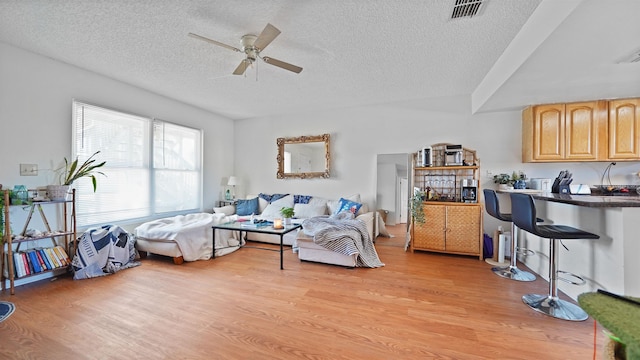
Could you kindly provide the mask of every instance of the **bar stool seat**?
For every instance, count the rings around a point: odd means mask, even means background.
[[[517,257],[518,249],[517,247],[516,228],[513,223],[511,214],[503,213],[500,212],[499,202],[495,191],[491,189],[483,189],[486,210],[489,215],[499,220],[511,223],[511,252],[510,265],[506,267],[493,267],[492,270],[496,275],[509,279],[519,281],[534,281],[536,278],[535,274],[522,270],[517,267]],[[537,220],[542,221],[542,219]]]
[[[558,247],[560,240],[573,239],[600,239],[599,235],[564,225],[537,225],[536,220],[536,207],[532,196],[527,194],[511,193],[512,219],[516,226],[534,235],[550,240],[549,251],[549,291],[547,295],[535,294],[527,294],[522,297],[523,302],[533,309],[537,311],[556,318],[573,321],[583,321],[588,318],[588,314],[582,310],[579,306],[558,298],[557,290],[558,273],[563,271],[558,271]],[[584,282],[578,275],[568,274],[577,278]]]

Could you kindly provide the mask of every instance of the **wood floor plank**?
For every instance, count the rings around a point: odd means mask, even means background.
[[[246,248],[220,258],[174,265],[171,259],[152,255],[142,261],[142,265],[105,277],[75,281],[68,275],[53,281],[47,280],[18,287],[12,297],[7,291],[0,293],[0,299],[13,302],[17,308],[13,315],[0,324],[0,358],[22,359],[377,359],[585,359],[593,357],[593,320],[578,323],[553,319],[530,310],[521,300],[523,293],[546,293],[548,283],[542,279],[527,283],[506,280],[494,275],[488,264],[471,257],[404,251],[404,226],[389,227],[395,238],[377,238],[376,249],[386,266],[378,269],[348,268],[301,261],[288,249],[285,255],[283,271],[279,269],[279,254],[275,252]],[[601,345],[605,340],[598,325],[597,339]],[[595,356],[601,357],[600,345]]]

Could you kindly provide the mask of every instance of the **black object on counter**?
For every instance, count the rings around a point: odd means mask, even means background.
[[[572,173],[567,170],[563,170],[555,180],[552,186],[551,191],[553,193],[570,194],[569,186],[572,181]]]

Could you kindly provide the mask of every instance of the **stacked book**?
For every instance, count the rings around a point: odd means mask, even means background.
[[[21,277],[66,267],[70,265],[71,261],[63,247],[58,245],[50,248],[37,248],[13,253],[15,273],[17,277]]]

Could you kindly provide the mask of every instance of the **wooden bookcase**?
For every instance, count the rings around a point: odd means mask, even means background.
[[[9,190],[3,190],[4,204],[4,236],[2,245],[0,249],[1,288],[4,290],[7,278],[10,284],[10,291],[12,295],[15,293],[14,282],[17,277],[16,268],[16,258],[14,254],[21,254],[20,248],[23,243],[49,239],[52,245],[50,249],[58,246],[62,247],[66,255],[67,261],[56,266],[54,259],[45,260],[42,256],[47,254],[40,253],[40,257],[45,264],[41,271],[35,272],[19,277],[24,278],[53,271],[68,270],[71,263],[69,254],[73,254],[76,249],[70,249],[69,245],[75,240],[77,232],[76,225],[75,188],[73,189],[68,200],[31,202],[25,205],[10,205],[10,199]],[[28,213],[21,232],[15,238],[12,233],[9,206],[20,206],[28,208]],[[43,209],[44,206],[59,206],[62,213],[63,227],[60,231],[52,229]],[[43,232],[35,236],[27,236],[28,228],[35,212],[41,217],[45,229],[39,229]],[[39,257],[34,253],[36,261]],[[48,261],[50,266],[45,266]],[[53,260],[54,264],[49,263]]]

